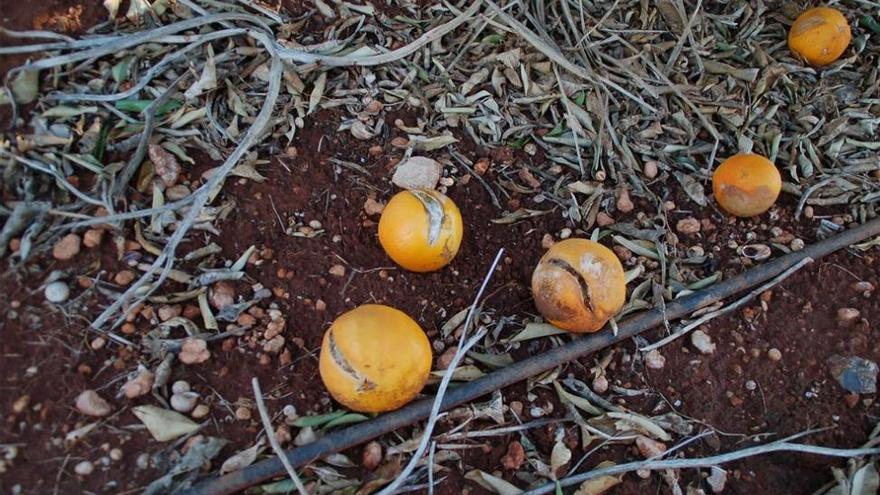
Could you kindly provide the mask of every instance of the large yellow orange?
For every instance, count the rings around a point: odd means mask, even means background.
[[[765,157],[755,154],[737,154],[724,161],[715,171],[713,175],[713,190],[717,203],[727,212],[738,217],[748,217],[761,214],[768,210],[775,202],[781,190],[782,183],[780,173],[772,162]]]
[[[618,258],[611,250],[596,242],[584,239],[567,239],[556,244],[547,251],[534,270],[531,283],[535,304],[542,315],[555,326],[573,332],[594,332],[602,328],[611,317],[620,311],[626,300],[626,282],[623,268]]]
[[[432,357],[431,346],[426,335],[417,323],[404,313],[389,306],[368,304],[358,307],[339,316],[325,333],[323,340],[319,361],[320,376],[331,395],[340,403],[353,410],[363,412],[382,412],[397,409],[413,399],[424,387],[431,369]]]
[[[409,190],[396,194],[385,207],[379,222],[378,231],[380,243],[387,254],[398,264],[408,270],[416,272],[428,272],[440,269],[449,263],[456,255],[459,249],[463,233],[463,225],[460,211],[451,199],[437,191]]]
[[[848,21],[841,12],[833,8],[825,7],[816,7],[808,10],[799,16],[790,28],[788,39],[788,44],[791,50],[799,55],[809,63],[816,66],[823,66],[834,62],[841,56],[848,46],[851,40],[851,31]]]

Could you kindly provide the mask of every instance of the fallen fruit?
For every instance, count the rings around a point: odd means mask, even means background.
[[[834,62],[841,56],[848,46],[851,40],[851,31],[848,21],[840,11],[829,7],[817,7],[808,10],[799,16],[791,26],[788,37],[789,48],[813,66],[823,66]]]
[[[737,154],[724,161],[715,171],[713,177],[713,191],[717,202],[726,212],[739,217],[749,217],[758,215],[768,210],[775,202],[781,190],[782,183],[780,173],[772,162],[762,156],[754,154]]]
[[[596,242],[584,239],[567,239],[557,243],[542,257],[532,275],[532,289],[536,306],[543,316],[552,324],[565,330],[576,332],[594,332],[602,328],[607,321],[622,308],[626,298],[626,282],[623,268],[617,257],[611,250]]]
[[[404,313],[389,306],[366,304],[340,315],[324,335],[319,362],[320,375],[330,394],[340,403],[353,410],[363,412],[382,412],[397,409],[411,400],[423,389],[431,370],[432,354],[431,347],[427,337],[417,323]]]
[[[399,192],[386,205],[379,222],[378,230],[380,243],[388,256],[405,269],[416,272],[428,272],[437,270],[448,264],[456,255],[459,249],[463,232],[462,218],[458,208],[449,197],[435,191],[417,190]]]

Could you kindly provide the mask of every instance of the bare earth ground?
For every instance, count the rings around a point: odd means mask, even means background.
[[[253,444],[261,430],[255,411],[251,420],[235,419],[238,406],[252,407],[251,377],[256,376],[272,397],[268,404],[272,412],[292,403],[301,414],[328,412],[333,405],[317,378],[317,353],[322,333],[337,314],[367,302],[391,304],[413,316],[431,336],[438,358],[452,341],[442,341],[437,330],[451,315],[467,306],[499,247],[508,252],[494,279],[486,307],[497,315],[534,316],[528,285],[532,269],[544,250],[542,239],[548,233],[556,237],[566,222],[552,214],[508,225],[491,222],[503,215],[477,180],[457,184],[448,191],[464,214],[466,229],[461,253],[447,269],[424,276],[399,271],[384,255],[375,237],[375,218],[361,210],[368,197],[386,201],[394,192],[387,178],[395,159],[390,134],[363,144],[335,131],[338,119],[331,111],[313,116],[292,147],[259,170],[269,179],[262,183],[234,179],[222,196],[238,205],[220,226],[220,235],[204,234],[223,248],[220,258],[234,260],[251,245],[256,245],[261,263],[248,267],[248,278],[235,285],[236,293],[250,295],[255,283],[273,290],[273,302],[286,318],[286,357],[266,354],[252,337],[212,344],[212,358],[202,366],[177,369],[174,380],[187,379],[211,407],[210,424],[202,433],[230,440],[221,459]],[[736,313],[703,326],[718,347],[712,355],[699,354],[686,337],[661,349],[666,367],[653,371],[634,359],[633,341],[613,347],[606,373],[614,386],[639,392],[631,397],[609,392],[610,400],[646,414],[659,414],[673,410],[716,430],[715,434],[684,448],[688,457],[708,455],[747,445],[758,435],[775,438],[818,427],[834,427],[809,438],[812,443],[853,448],[865,442],[880,412],[872,396],[849,397],[829,374],[827,360],[836,353],[879,361],[880,299],[875,293],[867,297],[851,289],[852,282],[865,281],[880,286],[880,256],[875,250],[864,253],[839,253],[807,268]],[[135,350],[110,344],[93,351],[86,319],[99,311],[84,298],[80,315],[68,317],[44,301],[39,282],[52,270],[109,278],[126,268],[107,239],[100,248],[85,250],[69,263],[48,259],[2,274],[0,353],[0,444],[18,445],[18,455],[0,476],[0,493],[10,493],[17,484],[26,493],[134,493],[165,472],[154,466],[137,466],[140,453],[160,450],[130,412],[130,407],[153,402],[149,396],[131,402],[113,398],[126,374],[142,356]],[[808,494],[832,479],[829,467],[843,463],[806,455],[774,454],[727,465],[730,478],[725,494]],[[711,254],[710,262],[730,276],[746,268],[729,244],[768,241],[770,226],[745,220],[733,221],[711,208],[695,211],[673,179],[661,176],[679,207],[669,212],[671,222],[689,216],[707,220],[702,232],[694,235]],[[474,442],[449,469],[435,493],[489,493],[461,477],[473,467],[516,481],[500,460],[517,436],[507,435]],[[68,448],[63,438],[84,422],[71,406],[79,391],[95,388],[116,407],[105,428]],[[532,405],[545,409],[553,419],[567,416],[551,386],[529,391],[521,384],[502,390],[505,403],[523,402],[527,419]],[[22,29],[41,12],[64,10],[70,2],[15,4],[0,1],[2,25]],[[466,144],[460,147],[472,158],[485,157],[492,163],[487,178],[515,160],[543,160],[508,150],[483,150]],[[772,223],[810,243],[815,241],[816,220],[788,224],[794,205],[785,200],[773,213],[781,220]],[[670,493],[659,475],[644,481],[631,473],[611,494]],[[602,449],[585,464],[586,468],[608,459],[620,462],[640,457],[634,447]],[[588,382],[601,353],[567,365],[559,376],[571,374]],[[540,452],[550,452],[557,423],[525,434]],[[310,239],[290,237],[284,230],[318,219],[326,233]],[[525,343],[513,353],[516,359],[543,351],[550,344],[544,340]],[[861,316],[855,323],[842,327],[835,316],[842,307],[858,308]],[[331,157],[363,165],[369,175],[341,172]],[[83,24],[91,24],[105,14],[97,2],[84,7]],[[707,488],[699,471],[682,471],[682,485]],[[98,469],[86,478],[75,475],[72,467],[82,460],[94,461]],[[574,425],[565,422],[575,460],[583,454]],[[192,181],[213,164],[204,157],[186,171]],[[153,328],[147,317],[133,321],[139,334]],[[343,470],[356,479],[370,476],[364,469]],[[108,451],[118,447],[123,453],[122,460],[110,460]],[[331,266],[344,265],[343,276],[329,274]],[[781,360],[767,358],[771,347],[781,351]],[[658,329],[645,337],[652,342],[663,335]],[[345,452],[359,464],[360,450]],[[529,207],[530,197],[510,198]],[[413,121],[416,116],[403,114],[390,117]],[[649,205],[638,202],[632,216]],[[400,438],[411,438],[412,431],[400,431]],[[368,151],[374,144],[382,147],[381,153]]]

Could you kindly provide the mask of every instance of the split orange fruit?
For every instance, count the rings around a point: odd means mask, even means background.
[[[620,311],[626,300],[626,281],[623,268],[618,258],[611,250],[596,242],[584,239],[568,239],[557,243],[548,250],[539,262],[532,275],[532,289],[535,303],[540,313],[553,325],[572,332],[594,332],[600,330],[610,318]]]
[[[851,40],[851,31],[848,21],[840,11],[829,7],[817,7],[808,10],[799,16],[790,28],[788,42],[790,49],[814,66],[823,66],[834,62],[841,56],[848,46]]]
[[[775,202],[781,190],[782,183],[780,173],[772,162],[765,157],[755,154],[737,154],[724,161],[715,171],[713,177],[713,190],[717,202],[727,213],[740,217],[749,217],[761,214],[768,210]]]
[[[412,400],[423,388],[431,371],[432,351],[428,338],[418,324],[403,312],[389,306],[368,304],[358,307],[339,316],[324,334],[319,361],[319,370],[323,383],[335,400],[354,411],[365,412],[383,412],[397,409]]]
[[[427,190],[407,190],[396,194],[384,208],[378,227],[379,241],[386,253],[398,264],[408,270],[416,272],[428,272],[440,269],[452,261],[459,249],[463,234],[463,224],[460,211],[451,199],[439,192]]]

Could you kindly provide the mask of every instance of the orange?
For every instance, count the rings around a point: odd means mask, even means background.
[[[799,16],[790,28],[788,42],[790,49],[814,66],[823,66],[834,62],[841,56],[848,46],[851,40],[851,30],[847,20],[841,12],[833,8],[827,7],[817,7],[808,10]]]
[[[556,244],[547,251],[534,270],[531,283],[535,303],[540,313],[553,325],[572,332],[594,332],[601,329],[612,316],[619,312],[626,300],[626,281],[623,268],[618,258],[611,250],[596,242],[584,239],[567,239]]]
[[[457,255],[463,235],[463,224],[460,211],[451,199],[439,192],[426,190],[407,190],[396,194],[388,203],[384,209],[378,225],[379,241],[388,256],[405,269],[416,272],[428,272],[437,270],[447,265]]]
[[[764,157],[756,154],[737,154],[724,161],[715,171],[713,177],[713,189],[716,200],[723,210],[735,216],[742,217],[748,217],[762,214],[774,204],[781,190],[782,183],[780,173],[771,161]]]
[[[431,371],[432,351],[428,338],[418,324],[403,312],[389,306],[369,304],[358,307],[339,316],[324,335],[319,361],[319,371],[323,382],[330,393],[338,402],[353,410],[363,412],[382,412],[397,409],[412,400],[423,388]]]

